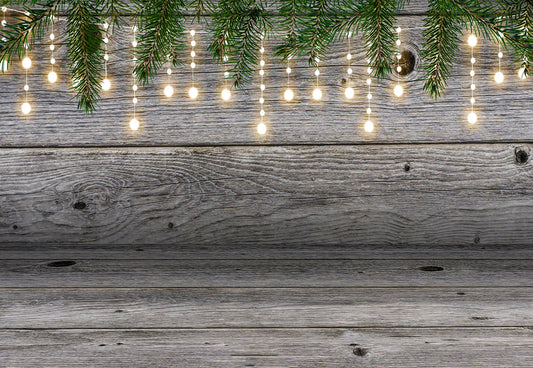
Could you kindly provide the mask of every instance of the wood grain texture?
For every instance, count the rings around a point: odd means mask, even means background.
[[[110,330],[0,331],[0,358],[5,365],[13,367],[147,367],[245,367],[351,367],[424,367],[475,368],[528,367],[533,357],[533,334],[530,328],[484,329],[432,329],[335,329],[187,330]]]
[[[458,59],[445,97],[437,101],[430,99],[423,90],[423,74],[420,67],[403,81],[407,93],[404,99],[393,98],[394,79],[373,84],[376,132],[370,135],[364,133],[362,125],[366,118],[366,58],[359,40],[355,44],[353,86],[357,89],[356,98],[350,102],[345,100],[343,93],[346,77],[346,44],[337,44],[332,47],[329,58],[322,65],[320,82],[326,97],[324,103],[314,103],[310,97],[315,82],[313,73],[304,59],[293,65],[292,85],[297,91],[297,101],[289,105],[281,100],[286,83],[285,67],[271,57],[272,43],[268,44],[266,106],[269,135],[263,138],[254,133],[259,114],[259,87],[257,78],[251,85],[235,93],[232,103],[223,103],[219,97],[223,84],[223,69],[213,62],[208,54],[205,33],[199,31],[197,82],[200,93],[199,101],[191,101],[184,96],[191,83],[188,66],[180,67],[172,79],[178,92],[174,99],[164,99],[162,93],[167,77],[163,70],[151,87],[141,88],[139,108],[143,128],[134,134],[127,128],[132,112],[131,95],[130,36],[123,31],[117,33],[110,44],[111,51],[110,74],[114,88],[104,96],[98,112],[90,116],[76,109],[67,79],[64,58],[66,47],[58,38],[58,52],[60,83],[52,86],[45,82],[48,66],[49,51],[43,44],[34,50],[35,67],[30,74],[30,96],[34,105],[34,114],[26,118],[20,116],[19,107],[23,94],[23,72],[18,64],[6,75],[0,77],[0,147],[70,146],[158,146],[286,144],[330,144],[460,142],[486,142],[533,141],[531,113],[527,107],[533,102],[532,80],[520,81],[508,58],[504,59],[503,69],[508,78],[502,87],[494,85],[493,76],[497,68],[497,48],[485,40],[477,50],[477,106],[480,117],[479,125],[473,128],[465,121],[470,107],[469,47],[463,45],[458,53]],[[421,50],[423,16],[403,16],[400,21],[405,30],[405,45],[414,50]]]
[[[515,150],[529,152],[529,146],[487,144],[483,145],[375,146],[166,148],[27,150],[0,150],[0,242],[38,243],[161,244],[222,245],[337,244],[355,245],[360,244],[529,244],[533,203],[531,199],[531,165],[516,163]]]
[[[380,288],[269,288],[194,288],[174,289],[165,287],[148,289],[55,289],[2,289],[0,295],[0,329],[81,328],[99,329],[120,328],[301,328],[355,328],[438,327],[517,327],[533,325],[533,288]]]

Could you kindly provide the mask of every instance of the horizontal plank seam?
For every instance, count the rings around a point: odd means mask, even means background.
[[[46,262],[54,260],[63,259],[75,260],[80,262],[87,261],[113,261],[130,262],[153,261],[183,261],[192,262],[211,261],[236,262],[241,261],[245,262],[256,261],[266,261],[271,262],[288,261],[292,262],[305,261],[321,262],[322,261],[418,261],[426,263],[431,263],[445,261],[533,261],[533,258],[430,258],[432,259],[424,258],[84,258],[70,257],[60,258],[57,257],[53,258],[0,258],[0,261],[10,261],[41,262]]]
[[[105,286],[91,287],[85,286],[76,287],[70,286],[60,286],[26,287],[22,286],[12,287],[7,287],[0,286],[0,291],[5,290],[13,291],[14,290],[26,291],[33,290],[88,290],[207,290],[263,290],[321,290],[345,290],[382,289],[386,290],[395,289],[402,289],[406,290],[410,289],[431,290],[441,289],[454,290],[460,289],[465,290],[490,289],[533,289],[533,285],[529,286],[525,285],[509,286],[510,285],[498,286],[488,286],[484,285],[478,286],[474,285],[464,286],[451,286],[446,285],[442,286],[348,286],[289,286],[285,287],[273,286],[204,286],[192,286],[188,287],[176,286],[127,286],[123,287],[111,286],[107,287]]]

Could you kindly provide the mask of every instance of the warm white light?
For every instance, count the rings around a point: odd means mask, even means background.
[[[352,75],[353,71],[352,68],[348,68],[347,73],[349,74],[347,75]]]
[[[503,83],[505,78],[503,73],[501,72],[497,72],[495,75],[495,81],[498,85],[499,84]]]
[[[468,38],[468,42],[469,46],[474,47],[477,45],[478,41],[477,37],[474,35],[470,35]]]
[[[54,83],[57,81],[58,77],[57,73],[53,71],[51,71],[50,73],[49,71],[48,78],[49,82],[53,84]]]
[[[521,80],[525,80],[527,78],[526,73],[526,69],[523,67],[519,70],[518,75]]]
[[[397,85],[394,89],[394,94],[398,97],[402,97],[404,93],[404,90],[402,86],[401,85]]]
[[[140,126],[140,122],[135,118],[134,118],[129,122],[130,128],[131,130],[136,131],[138,130]]]
[[[30,69],[32,65],[32,62],[30,58],[29,57],[25,57],[22,62],[22,65],[24,69]]]
[[[102,90],[107,91],[109,91],[111,88],[111,84],[110,80],[106,78],[102,82]]]
[[[50,34],[50,39],[53,41],[55,38],[55,34],[53,33]]]
[[[374,125],[372,121],[369,120],[365,122],[364,127],[365,132],[370,133],[374,131]]]
[[[316,69],[315,72],[315,76],[317,76],[317,78],[320,74],[320,73],[319,69]]]
[[[475,64],[476,62],[476,60],[473,56],[471,59],[471,64]]]
[[[8,71],[8,69],[9,65],[7,61],[3,60],[1,61],[0,62],[0,72],[4,73]]]
[[[402,40],[397,40],[396,43],[397,46],[400,46],[402,42],[400,41]]]
[[[267,129],[266,125],[262,122],[258,124],[257,129],[258,134],[263,135],[265,135],[267,131]]]
[[[164,95],[169,98],[173,96],[174,92],[174,88],[170,85],[167,85],[164,89]]]
[[[231,98],[231,92],[228,88],[224,88],[221,93],[221,98],[225,101],[229,101]]]
[[[475,112],[471,112],[468,117],[468,122],[472,125],[476,124],[476,123],[478,119],[477,114]]]
[[[195,30],[191,30],[190,33],[190,35],[194,37],[196,33]]]
[[[352,60],[352,54],[350,53],[348,54],[347,55],[347,60]]]
[[[470,73],[470,76],[473,77],[475,76],[475,72],[473,69]]]
[[[284,95],[285,100],[289,102],[293,100],[294,98],[294,92],[290,88],[285,90]]]
[[[317,100],[317,101],[322,99],[323,94],[322,93],[321,89],[319,88],[315,88],[313,92],[313,99]]]
[[[190,98],[192,99],[196,99],[197,98],[199,93],[197,88],[196,87],[192,87],[190,88],[188,93]]]
[[[351,87],[347,87],[345,90],[345,97],[348,99],[353,99],[355,95],[355,90]]]
[[[32,109],[31,105],[27,102],[26,102],[21,105],[21,110],[24,115],[28,115],[31,111]]]

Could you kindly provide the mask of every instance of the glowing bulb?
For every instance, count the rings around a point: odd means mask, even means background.
[[[370,133],[372,133],[374,130],[374,125],[372,121],[369,120],[365,122],[364,127],[365,132]]]
[[[284,96],[285,100],[289,102],[293,100],[294,98],[294,91],[293,93],[292,89],[286,89],[284,93]]]
[[[7,21],[6,20],[2,20],[1,24],[2,24],[3,27],[6,27],[7,23]]]
[[[477,37],[474,35],[470,35],[468,38],[468,42],[469,46],[474,47],[477,45],[478,41]]]
[[[192,87],[190,88],[188,93],[190,98],[192,99],[196,99],[197,98],[199,93],[197,88],[196,87]]]
[[[24,115],[28,115],[31,111],[32,109],[31,105],[27,102],[26,102],[21,105],[21,110]]]
[[[352,68],[348,68],[347,73],[348,75],[352,75],[353,73],[353,72]]]
[[[353,99],[355,95],[355,92],[353,88],[351,87],[347,87],[345,90],[345,95],[347,99]]]
[[[50,39],[53,41],[55,38],[55,34],[53,33],[50,34]]]
[[[190,35],[194,37],[196,33],[195,30],[191,30],[190,33]]]
[[[169,98],[173,96],[174,92],[174,88],[170,85],[167,85],[164,89],[164,95]]]
[[[505,78],[503,73],[501,72],[497,72],[495,75],[495,80],[497,84],[499,84],[503,83]]]
[[[266,125],[262,122],[258,124],[257,129],[258,134],[263,135],[265,135],[267,131],[267,129]]]
[[[104,79],[102,82],[102,89],[105,91],[109,91],[111,88],[111,83],[109,79]]]
[[[317,76],[317,78],[320,74],[320,73],[319,69],[316,69],[315,72],[315,76]]]
[[[319,88],[315,88],[313,92],[313,99],[314,99],[318,101],[322,99],[322,94],[323,96],[321,89]]]
[[[24,69],[30,69],[32,65],[32,62],[30,58],[29,57],[25,57],[22,62],[22,65]]]
[[[0,72],[4,73],[8,71],[8,69],[9,65],[7,61],[3,60],[1,61],[0,62]]]
[[[397,46],[400,46],[402,44],[401,40],[397,40],[396,43]]]
[[[526,73],[526,69],[523,67],[519,70],[518,75],[521,80],[525,80],[527,78]]]
[[[475,112],[471,112],[468,117],[468,120],[471,125],[477,124],[476,123],[478,119],[477,114]]]
[[[352,60],[352,54],[350,53],[348,54],[347,55],[347,60]]]
[[[398,97],[402,97],[404,93],[404,90],[402,86],[401,85],[397,85],[394,89],[394,94]]]
[[[473,69],[470,73],[470,76],[473,77],[475,76],[475,72]]]
[[[196,68],[196,63],[194,62],[192,62],[190,66],[193,70],[194,69]]]
[[[471,58],[471,64],[475,64],[476,63],[476,59],[474,58],[475,57]]]
[[[57,73],[53,71],[51,71],[50,73],[49,71],[48,78],[49,82],[53,84],[54,83],[57,81],[58,77]]]
[[[140,126],[140,122],[135,118],[134,118],[129,122],[130,128],[131,130],[136,131],[138,130]]]
[[[224,88],[221,93],[221,98],[225,101],[229,101],[231,98],[231,92],[228,88]]]

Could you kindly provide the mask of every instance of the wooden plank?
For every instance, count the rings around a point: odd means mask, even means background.
[[[15,331],[0,331],[0,358],[7,367],[147,367],[285,367],[404,367],[494,368],[509,367],[528,367],[533,357],[533,337],[531,329],[525,328],[493,329],[430,329],[333,329],[187,330],[119,330],[103,331],[99,330]]]
[[[360,288],[294,289],[290,288],[276,289],[209,288],[203,289],[186,288],[128,289],[4,289],[0,291],[0,329],[88,328],[92,329],[123,328],[310,328],[429,327],[475,326],[494,327],[519,327],[533,324],[533,288],[511,288],[500,288],[453,289],[447,288],[400,288],[384,289]]]
[[[377,128],[374,134],[365,134],[361,126],[366,118],[366,59],[359,40],[355,43],[353,85],[357,90],[356,99],[348,103],[343,96],[343,82],[346,78],[346,44],[336,44],[322,66],[321,83],[327,99],[322,103],[314,103],[310,97],[316,78],[304,59],[293,65],[292,85],[297,91],[297,102],[289,104],[282,101],[282,94],[286,84],[285,65],[280,65],[271,55],[272,44],[267,47],[267,72],[266,109],[270,132],[268,137],[259,137],[255,132],[259,109],[258,80],[234,95],[235,99],[229,104],[222,103],[219,96],[223,83],[223,70],[212,61],[206,50],[207,42],[204,32],[199,32],[197,82],[201,92],[199,101],[193,102],[184,97],[191,83],[189,68],[179,68],[173,79],[177,90],[177,97],[170,100],[162,98],[162,90],[167,78],[163,70],[152,86],[141,89],[139,110],[143,126],[140,132],[132,133],[127,126],[131,116],[131,75],[128,63],[130,37],[122,32],[117,34],[110,45],[112,52],[109,72],[115,87],[101,102],[101,110],[90,117],[78,110],[66,80],[64,64],[65,44],[58,43],[58,68],[61,82],[52,87],[45,81],[48,65],[49,52],[43,45],[35,50],[35,66],[30,75],[30,97],[33,101],[35,114],[24,119],[18,110],[23,93],[23,72],[18,64],[6,75],[0,77],[0,108],[3,113],[0,119],[0,147],[70,146],[147,146],[262,144],[329,144],[463,142],[484,142],[533,141],[530,114],[524,107],[533,103],[532,79],[520,82],[508,58],[504,59],[503,69],[508,78],[502,88],[493,84],[493,75],[497,67],[497,48],[484,40],[477,50],[477,105],[480,117],[480,124],[472,129],[465,120],[470,107],[470,55],[467,45],[462,46],[446,96],[438,101],[431,100],[423,90],[423,75],[420,67],[404,81],[407,92],[406,98],[400,100],[391,96],[395,80],[387,80],[374,85],[373,100]],[[406,30],[404,43],[415,50],[422,48],[421,28],[423,17],[409,16],[399,20]]]
[[[131,245],[56,244],[20,244],[3,244],[0,248],[0,259],[9,260],[55,260],[59,259],[94,260],[129,260],[133,259],[170,260],[190,260],[217,259],[222,260],[241,259],[270,260],[288,259],[305,260],[332,260],[336,259],[357,260],[392,260],[409,259],[413,260],[470,259],[492,259],[496,260],[517,259],[533,259],[533,249],[529,246],[503,245],[483,245],[479,244],[448,246],[423,245],[419,246],[401,245],[359,245],[355,246],[341,245],[303,245],[295,246],[250,244],[246,246],[224,245],[196,245],[174,244],[146,245],[139,246]]]
[[[515,150],[529,151],[529,146],[483,145],[375,146],[166,148],[23,150],[0,150],[0,242],[40,243],[159,244],[217,245],[222,244],[247,245],[314,244],[318,245],[451,244],[531,244],[531,215],[533,211],[532,191],[530,183],[531,165],[516,163]]]
[[[533,260],[525,260],[359,260],[182,260],[120,260],[88,260],[80,261],[72,260],[68,263],[57,263],[48,261],[2,260],[0,264],[0,288],[79,287],[183,287],[187,288],[216,287],[299,287],[306,288],[323,287],[478,287],[533,286]]]

